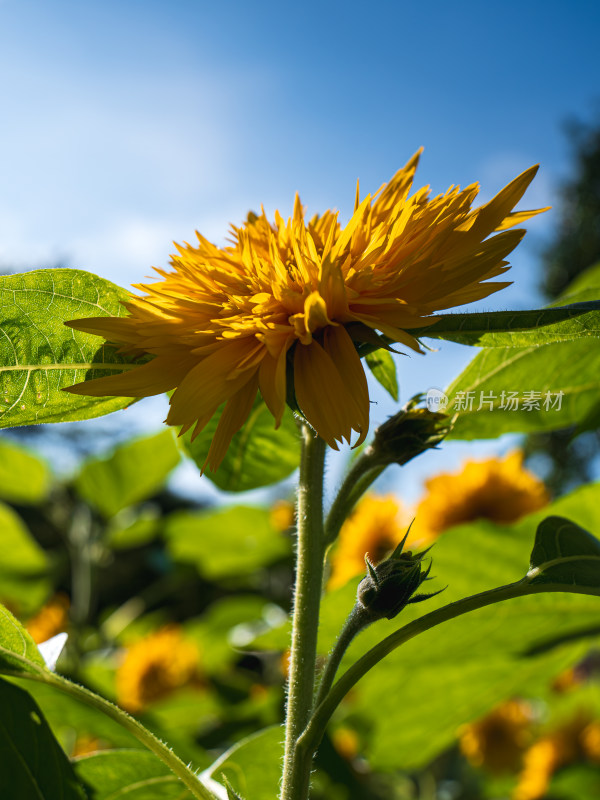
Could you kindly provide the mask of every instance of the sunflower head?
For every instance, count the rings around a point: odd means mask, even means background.
[[[508,269],[506,258],[525,233],[513,228],[539,211],[512,212],[535,174],[535,167],[525,171],[483,206],[472,208],[479,186],[455,187],[432,198],[427,187],[411,192],[419,152],[385,186],[361,199],[357,188],[353,215],[344,227],[335,211],[308,218],[297,196],[291,217],[250,214],[241,227],[231,227],[231,244],[219,248],[197,233],[197,243],[178,246],[169,271],[158,269],[160,281],[135,286],[142,294],[133,296],[127,306],[129,317],[91,318],[66,323],[80,330],[103,336],[131,354],[149,354],[152,360],[122,374],[88,381],[68,390],[82,395],[141,397],[173,390],[167,422],[198,434],[215,414],[221,414],[206,462],[217,469],[235,432],[245,423],[258,390],[279,426],[288,397],[314,429],[334,449],[357,432],[357,445],[365,439],[369,425],[369,399],[366,378],[357,349],[363,342],[381,344],[379,334],[420,353],[422,349],[409,330],[431,324],[433,312],[481,299],[509,284],[494,280]]]
[[[124,659],[117,672],[116,681],[119,704],[124,708],[133,713],[139,712],[152,703],[170,695],[173,691],[193,682],[199,676],[199,654],[194,644],[184,638],[179,627],[175,625],[167,625],[132,644],[126,651]]]
[[[411,531],[411,542],[424,543],[432,541],[450,527],[479,519],[486,519],[498,523],[510,523],[545,506],[550,498],[544,483],[532,473],[523,467],[523,454],[519,451],[513,451],[503,458],[496,457],[480,461],[467,461],[460,470],[454,473],[442,473],[426,481],[426,494],[416,508],[415,521]]]

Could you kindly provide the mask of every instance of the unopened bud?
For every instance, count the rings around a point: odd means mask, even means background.
[[[422,399],[422,395],[417,395],[399,412],[390,418],[375,431],[374,439],[370,447],[372,460],[382,465],[394,463],[403,465],[426,450],[437,446],[452,429],[454,419],[445,414],[416,406]]]
[[[408,531],[403,540],[389,558],[374,566],[366,557],[367,575],[359,584],[357,594],[357,605],[367,612],[372,621],[385,617],[392,620],[407,604],[420,602],[434,596],[437,592],[426,594],[414,594],[421,584],[428,579],[431,568],[431,562],[426,569],[422,569],[422,560],[430,548],[414,555],[411,551],[403,552],[404,545],[408,536]]]

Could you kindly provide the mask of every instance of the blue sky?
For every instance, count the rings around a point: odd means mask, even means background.
[[[375,189],[398,169],[420,145],[426,148],[416,180],[438,191],[479,180],[484,201],[530,164],[540,162],[541,170],[524,203],[525,207],[557,204],[556,185],[568,170],[568,144],[560,126],[570,115],[592,120],[600,107],[597,43],[600,26],[600,5],[590,2],[467,2],[275,3],[108,0],[81,3],[75,0],[0,0],[0,266],[19,270],[66,260],[69,266],[88,269],[125,286],[149,274],[151,265],[166,266],[173,241],[192,240],[195,228],[220,243],[229,225],[261,205],[289,214],[296,190],[311,213],[334,205],[345,219],[351,211],[357,176],[364,191]],[[555,211],[531,222],[529,235],[512,258],[515,285],[484,307],[528,306],[536,302],[537,248],[553,229]],[[402,399],[421,389],[446,384],[471,355],[463,348],[448,348],[424,359],[403,359]],[[164,409],[151,401],[145,413],[153,425]],[[381,396],[378,411],[383,418],[394,409]]]

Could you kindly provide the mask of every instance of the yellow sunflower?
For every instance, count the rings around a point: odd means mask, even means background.
[[[331,560],[331,573],[328,585],[329,590],[345,585],[351,578],[365,572],[365,555],[368,554],[371,561],[377,563],[398,545],[406,532],[407,520],[397,499],[392,495],[381,496],[367,495],[358,503],[356,508],[342,526],[337,544]]]
[[[519,451],[514,451],[503,458],[493,458],[481,461],[467,461],[459,472],[440,474],[426,481],[426,494],[417,507],[408,542],[425,543],[432,541],[444,531],[452,526],[480,519],[486,519],[499,523],[508,523],[516,521],[522,517],[545,506],[550,498],[547,489],[541,480],[523,467],[523,454]]]
[[[131,644],[127,649],[122,663],[117,670],[116,685],[119,704],[132,713],[140,712],[150,704],[167,696],[177,689],[193,682],[199,676],[199,653],[194,644],[184,638],[179,627],[175,625],[168,625]]]
[[[81,395],[142,397],[173,390],[167,422],[198,434],[224,403],[224,408],[206,462],[216,470],[233,436],[245,422],[258,390],[279,426],[289,389],[294,389],[297,404],[308,422],[331,447],[358,432],[358,444],[364,440],[369,426],[369,401],[366,377],[355,345],[376,340],[376,331],[420,353],[419,342],[406,331],[432,323],[432,312],[479,300],[509,284],[489,281],[508,270],[506,259],[525,233],[521,230],[508,230],[540,211],[512,212],[538,169],[529,168],[484,205],[472,210],[479,186],[453,187],[431,199],[428,186],[410,194],[419,152],[385,186],[361,200],[357,189],[354,214],[344,228],[332,210],[305,221],[304,210],[297,195],[292,217],[285,221],[277,211],[273,222],[251,213],[240,228],[232,226],[232,244],[221,249],[197,233],[197,245],[176,246],[179,254],[172,256],[173,271],[156,270],[163,280],[134,287],[146,293],[127,302],[128,318],[90,318],[67,323],[79,330],[103,336],[130,354],[152,354],[154,359],[128,372],[85,382],[68,390]]]
[[[480,719],[463,726],[459,731],[459,742],[461,751],[474,766],[482,767],[494,774],[516,771],[521,765],[524,752],[531,742],[534,716],[532,706],[524,700],[514,699],[504,702]]]
[[[38,644],[42,643],[53,637],[59,633],[66,631],[69,625],[69,609],[70,605],[69,598],[63,593],[57,593],[43,606],[37,614],[26,623],[26,627],[35,642]]]
[[[518,783],[512,796],[512,800],[542,800],[547,794],[553,775],[560,769],[576,763],[587,763],[597,764],[600,760],[600,724],[591,718],[586,711],[580,710],[556,728],[540,738],[526,751]]]

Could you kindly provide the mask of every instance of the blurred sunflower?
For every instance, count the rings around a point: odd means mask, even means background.
[[[59,633],[66,631],[69,625],[69,609],[70,605],[69,598],[63,593],[57,593],[41,608],[39,612],[26,623],[26,627],[36,644],[41,644]]]
[[[481,767],[494,774],[516,771],[521,765],[523,755],[532,738],[533,711],[530,704],[520,699],[512,699],[502,703],[480,719],[463,726],[459,731],[459,742],[461,751],[474,766]]]
[[[382,560],[402,539],[406,531],[407,523],[405,514],[397,499],[392,495],[382,496],[366,495],[358,504],[354,511],[342,526],[337,544],[331,559],[331,572],[328,584],[328,589],[334,589],[344,585],[352,578],[365,572],[365,555],[368,554],[372,562],[376,563]]]
[[[279,426],[290,388],[306,420],[333,449],[356,430],[359,444],[366,437],[369,424],[369,400],[366,377],[355,345],[362,342],[379,342],[376,331],[420,353],[419,342],[406,331],[430,324],[432,312],[479,300],[509,284],[490,280],[507,271],[506,257],[517,245],[525,231],[509,229],[540,211],[512,212],[536,173],[537,166],[525,171],[482,207],[471,209],[479,189],[477,183],[430,198],[428,186],[409,196],[420,152],[374,195],[361,200],[357,189],[354,214],[344,228],[331,210],[306,222],[302,205],[296,195],[293,214],[286,222],[276,211],[274,222],[251,213],[240,228],[232,226],[232,245],[220,249],[197,233],[198,244],[179,246],[171,261],[174,271],[156,270],[163,280],[136,286],[145,296],[131,296],[128,318],[90,318],[66,323],[77,329],[104,337],[131,354],[152,354],[153,360],[121,374],[89,381],[68,390],[81,395],[142,397],[173,390],[167,422],[198,434],[225,403],[206,461],[212,470],[218,467],[231,440],[247,419],[258,390]],[[287,387],[288,375],[293,377],[293,386]]]
[[[481,461],[467,461],[459,472],[440,474],[426,481],[426,494],[417,507],[408,542],[426,543],[435,539],[444,531],[452,526],[480,519],[486,519],[499,523],[511,523],[532,512],[544,507],[550,499],[547,489],[541,480],[523,467],[523,454],[517,450],[502,458],[493,458]]]
[[[600,763],[600,723],[591,719],[586,712],[580,711],[571,718],[535,742],[525,753],[523,767],[517,786],[512,796],[512,800],[542,800],[546,795],[553,775],[560,769],[575,763],[582,762]]]
[[[127,650],[123,661],[116,674],[116,684],[118,701],[121,706],[132,713],[140,712],[150,704],[167,696],[175,690],[193,682],[199,676],[199,654],[195,645],[184,638],[179,627],[175,625],[167,625],[132,644]]]

